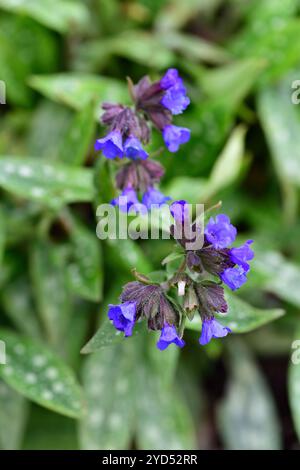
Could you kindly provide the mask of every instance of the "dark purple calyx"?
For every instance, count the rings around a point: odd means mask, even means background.
[[[103,114],[101,119],[103,124],[110,126],[110,131],[114,131],[116,130],[120,132],[122,136],[123,140],[131,136],[133,136],[145,143],[148,143],[150,139],[150,130],[145,119],[130,108],[117,104],[104,103],[102,107],[105,111]]]
[[[198,310],[202,318],[208,318],[212,317],[216,313],[226,313],[228,308],[226,301],[224,297],[224,291],[223,287],[213,282],[209,282],[197,283],[195,282],[189,286],[186,293],[184,301],[184,307],[188,314],[197,310]]]
[[[117,187],[121,190],[129,187],[133,188],[137,191],[144,192],[155,184],[159,183],[164,174],[164,170],[162,166],[158,163],[152,160],[148,159],[149,160],[138,160],[130,162],[124,165],[119,171],[116,176],[116,181]]]
[[[164,291],[159,285],[151,284],[144,284],[138,281],[134,281],[127,284],[123,287],[123,291],[120,297],[122,302],[136,302],[136,318],[146,318],[148,321],[148,327],[153,330],[161,330],[166,322],[170,325],[177,325],[179,320],[179,313],[173,304],[166,296]]]
[[[113,122],[116,117],[124,110],[124,106],[119,104],[107,103],[103,103],[102,106],[102,110],[103,108],[104,112],[101,117],[101,122],[105,125],[106,125],[110,126]]]
[[[234,266],[234,264],[231,259],[229,253],[229,249],[220,249],[218,250],[210,246],[205,246],[200,250],[195,253],[199,258],[201,262],[201,269],[206,271],[211,274],[216,275],[221,274],[225,269],[230,268]],[[199,270],[197,264],[192,268],[196,271]]]
[[[135,99],[136,105],[136,109],[145,113],[155,126],[161,131],[167,126],[171,124],[172,120],[172,115],[171,111],[164,107],[161,103],[161,101],[165,93],[165,89],[162,88],[160,81],[155,82],[151,84],[149,77],[145,76],[134,86],[133,90],[133,94]]]

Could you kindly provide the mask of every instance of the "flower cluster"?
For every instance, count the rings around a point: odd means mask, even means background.
[[[108,127],[108,132],[104,137],[97,140],[95,144],[95,151],[101,151],[105,157],[111,160],[117,159],[119,160],[128,159],[116,175],[116,186],[121,191],[120,196],[114,199],[112,203],[119,206],[121,210],[126,212],[132,209],[139,210],[141,204],[149,210],[152,204],[161,205],[169,199],[156,188],[164,173],[162,166],[149,158],[149,154],[144,147],[150,140],[152,126],[161,132],[165,143],[170,152],[176,152],[181,144],[188,142],[190,138],[190,129],[179,127],[172,124],[172,117],[183,112],[190,103],[183,81],[176,69],[169,69],[160,80],[153,82],[146,75],[135,86],[130,82],[130,94],[133,100],[133,107],[125,106],[120,104],[104,103],[102,107],[104,111],[101,119],[103,124]],[[140,204],[138,195],[142,196]]]
[[[238,233],[227,215],[221,214],[210,218],[205,228],[200,225],[197,219],[192,223],[187,201],[174,201],[170,206],[170,212],[174,221],[170,228],[170,233],[179,245],[181,263],[177,270],[168,275],[162,283],[154,282],[143,274],[135,273],[136,280],[126,284],[123,288],[119,305],[109,305],[108,317],[116,329],[123,332],[126,337],[131,336],[137,322],[146,321],[148,329],[159,331],[161,335],[156,346],[162,351],[172,343],[179,347],[183,347],[185,343],[182,338],[186,320],[193,320],[195,314],[199,313],[202,324],[202,329],[199,344],[205,345],[213,338],[225,337],[232,330],[216,319],[216,315],[226,315],[228,307],[224,294],[224,283],[232,290],[238,289],[246,282],[250,267],[249,263],[254,256],[251,246],[253,240],[249,240],[240,247],[232,247]],[[121,104],[103,103],[102,123],[108,128],[107,134],[96,141],[95,149],[102,152],[107,159],[118,161],[119,168],[115,180],[120,193],[111,203],[125,212],[150,210],[152,205],[160,206],[171,199],[156,189],[165,172],[162,165],[150,158],[145,146],[150,142],[152,129],[156,128],[160,132],[169,151],[175,152],[190,139],[190,130],[173,124],[173,116],[182,113],[190,103],[183,81],[176,69],[169,69],[160,80],[153,82],[146,75],[135,86],[129,79],[129,89],[133,104],[132,108]],[[200,233],[202,243],[193,243]]]
[[[182,249],[182,263],[180,268],[168,281],[161,284],[153,283],[146,277],[139,275],[138,280],[125,285],[120,298],[122,304],[110,307],[108,315],[117,329],[124,332],[125,336],[131,336],[135,322],[146,318],[149,329],[161,331],[157,347],[163,351],[172,343],[182,348],[185,344],[182,338],[186,318],[192,320],[196,312],[200,315],[202,323],[202,331],[199,341],[201,345],[205,345],[213,338],[220,338],[226,336],[231,330],[216,320],[216,315],[226,315],[228,308],[224,295],[223,283],[233,290],[240,288],[247,281],[247,275],[250,269],[249,261],[253,260],[254,254],[251,248],[252,240],[249,240],[240,247],[230,247],[236,238],[237,230],[230,222],[229,217],[223,214],[218,214],[215,218],[211,217],[204,230],[204,242],[202,248],[193,250],[187,249],[187,241],[186,237],[176,238],[175,224],[171,228],[171,232]],[[188,205],[185,201],[177,201],[170,205],[170,211],[174,219],[174,223],[183,226],[188,225],[197,231],[202,230],[197,222],[191,223]],[[175,286],[178,290],[177,300],[170,293]],[[183,302],[179,302],[179,297],[183,297]]]

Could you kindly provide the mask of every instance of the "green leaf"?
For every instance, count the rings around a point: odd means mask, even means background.
[[[300,436],[300,378],[300,356],[299,352],[300,344],[300,331],[298,326],[297,331],[294,342],[291,344],[292,352],[291,358],[289,362],[288,379],[288,387],[289,401],[293,420],[294,424],[298,437]]]
[[[172,50],[179,51],[187,60],[187,58],[196,62],[200,60],[210,63],[221,63],[226,62],[229,58],[229,54],[225,50],[211,42],[195,36],[174,32],[169,32],[159,35],[160,41]]]
[[[94,105],[88,104],[77,114],[76,114],[69,130],[61,146],[59,154],[59,161],[63,162],[70,165],[80,166],[84,163],[93,137],[96,125],[94,118]]]
[[[137,400],[137,405],[139,408],[138,417],[137,440],[139,449],[166,450],[185,450],[195,448],[195,438],[193,432],[193,422],[185,402],[176,390],[164,388],[159,385],[157,378],[153,375],[149,375],[146,369],[140,379],[144,381],[140,391],[144,400]]]
[[[134,384],[136,391],[137,423],[136,436],[139,449],[154,449],[152,450],[164,449],[168,450],[173,449],[181,450],[195,448],[195,443],[194,424],[186,403],[183,399],[174,383],[173,378],[178,357],[178,349],[173,345],[163,353],[156,348],[155,343],[158,339],[157,335],[150,334],[146,331],[137,339],[140,341],[140,348],[148,350],[148,359],[140,353],[138,357],[140,358]]]
[[[44,451],[51,450],[61,451],[72,450],[78,450],[77,429],[77,423],[76,421],[64,416],[50,411],[44,408],[37,406],[31,406],[30,415],[22,447],[22,450],[40,450]]]
[[[2,32],[0,32],[0,56],[1,78],[6,84],[10,84],[10,86],[6,88],[7,99],[16,104],[25,106],[30,103],[31,97],[30,91],[23,81],[23,79],[27,71],[27,68],[19,57],[15,55],[15,51],[13,45],[8,40]]]
[[[300,294],[298,286],[300,285],[300,270],[298,265],[286,259],[283,255],[278,252],[257,247],[256,252],[256,256],[253,262],[253,273],[259,275],[259,287],[270,292],[287,302],[291,303],[297,307],[300,307]]]
[[[219,408],[218,418],[220,430],[226,449],[241,450],[276,450],[281,448],[281,440],[279,423],[272,395],[263,376],[260,372],[244,344],[234,341],[230,347],[230,355],[231,377],[227,389],[226,395]]]
[[[21,275],[5,286],[2,295],[2,300],[5,312],[16,326],[23,333],[35,338],[40,338],[42,335],[41,330],[35,310],[29,283],[25,276]]]
[[[298,8],[298,0],[286,0],[283,2],[280,0],[272,0],[271,4],[268,0],[254,0],[247,5],[248,13],[248,20],[251,25],[252,29],[256,29],[253,27],[260,24],[264,21],[265,22],[269,22],[273,20],[280,19],[288,19],[294,16]]]
[[[104,349],[100,352],[90,356],[85,364],[83,372],[83,383],[87,405],[87,410],[80,424],[79,433],[81,448],[85,450],[122,449],[128,448],[133,431],[134,405],[134,381],[132,377],[135,373],[134,365],[136,361],[134,341],[130,340],[120,345]]]
[[[191,203],[202,203],[211,198],[218,192],[231,185],[236,181],[240,174],[244,163],[245,129],[243,126],[238,126],[232,133],[222,152],[216,161],[214,166],[208,179],[200,178],[182,177],[174,178],[165,191],[167,194],[171,194],[174,199],[183,199],[187,200]]]
[[[48,163],[42,162],[37,159],[25,157],[23,158],[8,156],[0,156],[0,187],[20,197],[37,201],[45,205],[56,209],[65,204],[72,202],[85,202],[93,200],[93,175],[92,170],[80,168],[72,168],[68,166],[57,163]]]
[[[212,99],[234,110],[243,100],[249,93],[264,67],[265,63],[260,59],[251,58],[249,59],[240,60],[218,68],[208,70],[202,74],[200,82],[206,94]]]
[[[45,241],[37,241],[32,246],[30,256],[30,268],[33,286],[33,292],[37,307],[47,335],[53,345],[60,346],[66,332],[66,328],[70,315],[70,300],[67,276],[64,253],[57,246]]]
[[[97,211],[97,206],[101,204],[105,204],[110,202],[115,196],[115,191],[114,176],[111,162],[102,155],[96,159],[94,173],[94,177],[95,197],[94,199],[95,211]]]
[[[218,317],[218,321],[231,329],[233,333],[246,333],[254,330],[270,322],[271,322],[284,315],[284,310],[280,309],[263,309],[257,308],[240,299],[235,295],[227,293],[226,291],[225,296],[228,306],[228,313],[224,316]],[[186,322],[186,328],[201,331],[201,323],[200,316],[197,314],[192,322]]]
[[[71,107],[78,110],[83,108],[93,101],[97,103],[95,111],[95,117],[99,119],[100,103],[107,101],[110,102],[119,102],[126,103],[128,96],[126,85],[119,81],[114,79],[91,75],[61,73],[56,75],[47,75],[31,77],[29,83],[33,88],[41,93],[48,98]]]
[[[0,379],[0,448],[6,450],[16,450],[20,449],[24,433],[27,415],[27,404],[25,399],[23,396],[16,392],[4,382]]]
[[[155,27],[160,31],[167,31],[177,29],[179,29],[183,26],[190,20],[196,17],[199,12],[203,13],[213,11],[220,4],[221,0],[185,0],[184,2],[181,0],[176,0],[168,3],[162,8],[160,10],[156,18]]]
[[[87,395],[88,411],[81,424],[80,431],[81,446],[85,449],[120,449],[127,448],[131,438],[135,433],[139,448],[164,449],[188,449],[194,446],[193,423],[185,403],[174,390],[173,377],[178,351],[169,349],[162,355],[160,351],[156,350],[151,337],[147,332],[143,331],[139,337],[130,339],[119,345],[104,349],[90,357],[86,364],[84,376],[84,387]]]
[[[48,349],[28,338],[20,336],[8,330],[0,329],[0,338],[6,343],[6,365],[0,366],[0,374],[4,381],[18,392],[35,402],[58,413],[71,417],[76,418],[80,417],[82,410],[82,401],[81,390],[72,371],[63,363],[61,359]]]
[[[84,225],[75,220],[68,217],[67,220],[70,221],[70,226],[71,230],[70,235],[72,249],[71,252],[71,261],[68,265],[68,278],[69,284],[73,292],[88,300],[95,301],[100,301],[102,294],[103,275],[102,270],[102,256],[101,245],[95,233],[91,231]]]
[[[204,199],[208,199],[221,190],[233,184],[237,179],[241,172],[245,148],[245,137],[246,129],[242,126],[238,126],[232,133],[224,149],[218,158],[212,170],[205,190],[203,195]]]
[[[0,0],[0,7],[10,12],[22,15],[26,15],[36,20],[42,24],[61,33],[65,33],[76,28],[87,25],[89,16],[85,5],[77,1],[63,0],[18,0],[17,2],[14,0]]]
[[[174,178],[163,189],[164,194],[172,194],[172,198],[175,200],[179,200],[182,199],[187,201],[191,204],[201,203],[205,202],[202,196],[205,192],[208,185],[208,179],[198,177],[181,176]]]
[[[81,354],[87,354],[94,353],[102,349],[116,344],[130,341],[130,339],[124,337],[123,332],[116,330],[109,320],[105,319],[103,323],[99,329],[83,348],[82,347]],[[141,325],[136,325],[133,331],[133,337],[140,334],[141,330],[146,327],[143,322]]]
[[[20,205],[16,205],[14,201],[10,201],[5,207],[6,228],[6,234],[7,240],[11,244],[15,244],[19,242],[23,242],[27,239],[32,237],[35,232],[36,228],[36,224],[43,208],[37,203],[31,201]]]
[[[178,258],[183,258],[184,254],[181,252],[172,252],[165,258],[164,259],[161,264],[164,265],[176,260],[180,259]]]
[[[5,250],[6,234],[6,225],[4,222],[6,214],[3,207],[1,205],[0,208],[0,266],[2,265],[3,255]]]
[[[45,99],[41,99],[32,116],[28,133],[27,142],[29,155],[37,156],[48,161],[62,161],[59,150],[61,149],[70,128],[73,112],[64,106]],[[77,149],[72,149],[75,154]],[[46,141],[48,145],[44,145]]]
[[[299,133],[300,117],[299,108],[291,103],[291,89],[292,79],[289,75],[287,78],[276,85],[264,88],[258,95],[258,109],[259,115],[268,143],[276,172],[280,181],[287,181],[300,187],[300,138]]]
[[[289,5],[284,2],[279,5],[280,0],[276,0],[276,4],[271,6],[268,0],[255,2],[255,6],[250,15],[247,24],[241,31],[229,44],[229,49],[236,57],[250,57],[262,59],[266,65],[265,70],[260,79],[260,83],[267,83],[276,78],[278,78],[284,74],[299,62],[298,52],[299,48],[299,20],[293,17],[298,6],[296,0],[288,0]]]
[[[14,104],[21,106],[28,106],[32,101],[33,94],[26,82],[29,75],[35,73],[50,73],[55,67],[58,53],[56,40],[51,33],[31,19],[22,16],[18,17],[1,12],[0,23],[0,60],[1,78],[6,84],[7,103]],[[27,34],[29,30],[32,34]]]
[[[152,34],[142,31],[137,30],[135,31],[126,31],[117,36],[105,40],[95,41],[87,45],[90,54],[96,55],[98,51],[99,58],[101,61],[101,54],[109,52],[147,66],[162,69],[167,68],[173,64],[175,59],[173,54],[159,38]]]
[[[92,317],[94,313],[94,305],[88,302],[77,298],[73,300],[73,305],[72,314],[70,318],[68,327],[73,333],[66,338],[64,346],[63,356],[71,367],[75,370],[81,370],[82,358],[80,354],[80,350],[90,332],[90,325]]]
[[[120,267],[130,272],[134,267],[138,272],[145,274],[152,271],[152,267],[151,263],[147,257],[144,253],[142,249],[134,240],[126,239],[108,239],[107,244],[110,250],[110,258],[111,262]]]

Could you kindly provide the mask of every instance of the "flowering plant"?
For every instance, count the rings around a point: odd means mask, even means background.
[[[121,304],[109,306],[108,316],[116,329],[123,332],[126,337],[132,335],[135,323],[146,318],[149,330],[160,330],[160,338],[157,343],[158,349],[165,350],[172,342],[182,348],[186,342],[182,339],[186,318],[192,320],[197,311],[200,315],[202,322],[202,332],[199,341],[201,345],[205,345],[213,338],[221,338],[232,332],[230,328],[219,323],[214,316],[226,314],[228,308],[224,295],[223,282],[232,290],[239,289],[247,280],[247,275],[250,269],[249,261],[253,260],[254,254],[250,246],[253,241],[249,239],[243,246],[230,248],[238,232],[224,213],[209,219],[203,234],[204,242],[201,248],[191,250],[185,237],[176,238],[177,228],[194,233],[204,230],[196,221],[191,223],[188,203],[183,200],[171,203],[170,210],[175,222],[170,228],[171,233],[181,248],[182,262],[177,271],[165,283],[154,283],[144,274],[135,273],[137,280],[126,284],[120,297]],[[105,103],[103,107],[102,123],[109,127],[108,135],[96,141],[95,149],[101,151],[106,158],[115,160],[126,158],[130,160],[121,167],[116,176],[116,186],[122,191],[121,195],[111,201],[111,205],[118,206],[121,211],[132,213],[161,206],[172,198],[163,195],[154,185],[159,182],[164,172],[162,166],[150,159],[149,155],[142,145],[149,143],[152,125],[162,132],[167,148],[176,153],[180,144],[186,143],[190,137],[190,129],[177,127],[172,124],[172,116],[183,112],[190,103],[183,81],[176,69],[169,69],[159,81],[151,83],[148,77],[144,77],[134,86],[129,79],[129,90],[134,102],[134,109],[122,105]],[[183,298],[183,302],[173,298],[168,292],[177,286],[178,296]],[[141,204],[136,196],[143,192]]]
[[[299,0],[211,0],[123,0],[0,0],[0,109],[1,113],[0,152],[0,449],[106,449],[113,458],[113,449],[185,449],[274,449],[299,447],[300,431],[299,314],[300,302],[299,187],[300,183],[299,82]]]

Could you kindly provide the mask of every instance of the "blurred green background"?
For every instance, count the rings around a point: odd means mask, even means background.
[[[6,83],[6,105],[1,105],[0,148],[0,259],[0,339],[6,342],[7,365],[0,365],[0,449],[189,449],[258,449],[299,448],[300,428],[300,366],[290,361],[295,339],[300,339],[300,229],[299,216],[300,154],[300,105],[292,105],[292,82],[300,77],[300,0],[84,0],[0,0],[0,79]],[[93,152],[94,139],[103,133],[98,121],[101,101],[127,101],[126,76],[136,81],[146,73],[156,80],[169,67],[177,67],[187,83],[192,105],[175,123],[192,129],[192,138],[176,155],[164,151],[159,158],[166,168],[162,190],[175,198],[214,205],[219,199],[239,230],[241,241],[253,237],[256,255],[248,283],[232,300],[228,322],[235,334],[201,348],[198,343],[199,331],[186,331],[187,348],[179,355],[174,347],[163,353],[155,349],[156,334],[142,333],[124,342],[106,321],[107,303],[116,303],[123,283],[133,279],[130,272],[133,267],[145,274],[160,269],[160,261],[173,249],[172,241],[99,241],[96,236],[96,205],[112,199],[111,167]],[[98,329],[104,323],[90,348],[94,353],[82,356],[79,351]],[[162,146],[162,137],[155,135],[152,150]]]

